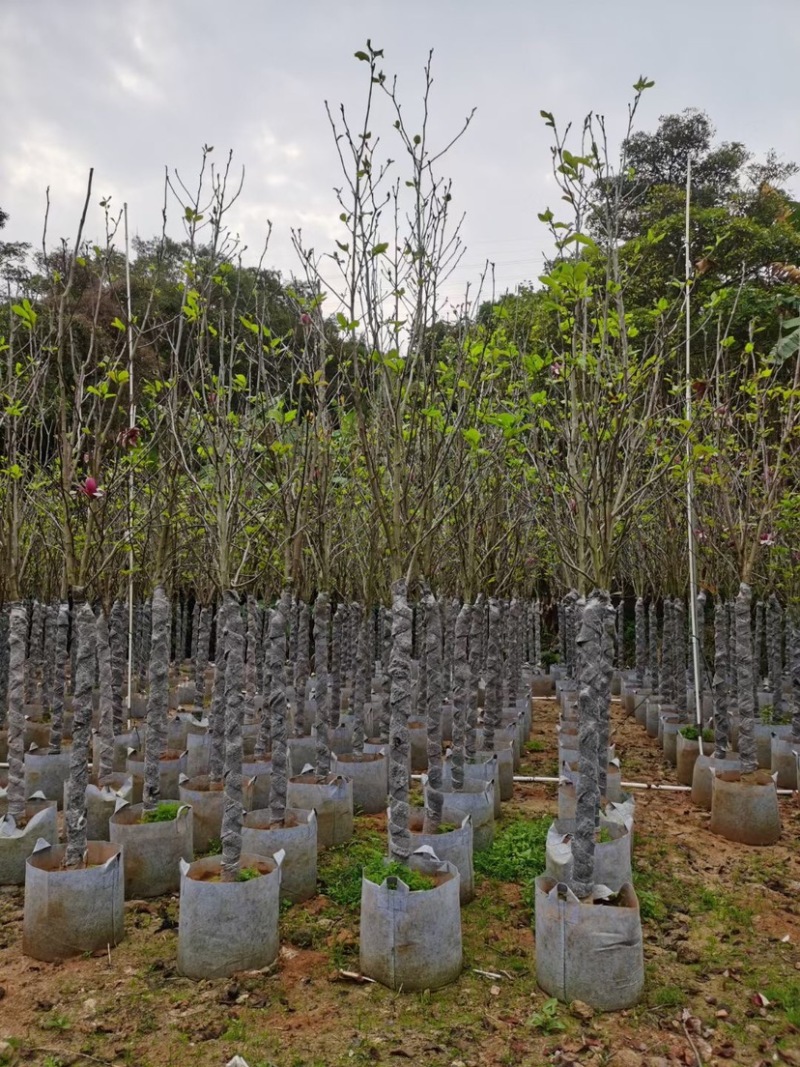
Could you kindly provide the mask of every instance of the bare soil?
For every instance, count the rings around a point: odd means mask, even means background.
[[[478,898],[462,910],[465,957],[463,974],[456,984],[435,993],[399,994],[342,975],[358,971],[358,908],[337,905],[324,896],[283,910],[280,959],[273,971],[197,983],[176,975],[177,897],[126,904],[126,940],[108,954],[56,964],[39,963],[21,956],[22,890],[0,888],[0,1065],[34,1064],[49,1067],[96,1063],[145,1067],[221,1067],[237,1052],[253,1067],[307,1067],[410,1062],[431,1067],[540,1067],[547,1064],[628,1066],[800,1064],[800,811],[794,798],[781,798],[782,838],[776,846],[755,849],[728,843],[708,833],[709,814],[692,809],[687,793],[636,790],[635,884],[643,914],[647,984],[642,1004],[627,1012],[597,1016],[583,1005],[545,1006],[548,999],[537,987],[529,887],[478,877]],[[675,783],[674,771],[661,762],[656,744],[614,704],[614,738],[627,781]],[[557,771],[556,704],[551,700],[535,701],[534,727],[522,773],[553,776]],[[557,812],[555,785],[518,784],[498,826]],[[356,817],[357,838],[386,829],[382,816]]]

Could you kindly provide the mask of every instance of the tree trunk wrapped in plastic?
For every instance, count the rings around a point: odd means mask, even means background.
[[[22,604],[16,603],[11,605],[9,623],[8,720],[8,775],[7,812],[18,826],[25,820],[24,769],[24,735],[25,723],[24,714],[26,649],[28,625],[27,612]]]
[[[726,758],[730,734],[729,707],[729,653],[730,649],[728,627],[728,613],[727,606],[722,598],[718,598],[715,607],[714,631],[715,645],[714,673],[712,687],[713,693],[715,758],[722,759]]]
[[[197,640],[195,660],[195,685],[198,698],[202,703],[205,692],[205,674],[209,660],[212,614],[211,606],[202,605],[200,609],[198,625]]]
[[[655,600],[651,600],[648,613],[649,626],[648,631],[648,648],[649,660],[650,688],[654,694],[659,691],[658,633],[658,619],[657,606]]]
[[[87,845],[86,789],[88,784],[92,717],[92,695],[96,674],[96,619],[89,605],[83,600],[76,609],[74,636],[76,655],[73,708],[73,738],[70,765],[70,771],[65,800],[65,821],[67,844],[64,865],[73,868],[83,863]]]
[[[472,676],[469,657],[469,642],[472,614],[472,606],[465,602],[460,611],[456,623],[454,641],[453,740],[452,780],[454,790],[458,791],[463,789],[466,738],[472,701]],[[473,730],[473,752],[475,748],[474,732]]]
[[[101,606],[96,617],[96,635],[99,699],[99,723],[98,736],[99,746],[98,777],[103,780],[114,772],[114,731],[113,718],[114,712],[111,652],[108,620]]]
[[[739,751],[743,774],[757,771],[758,765],[754,725],[755,703],[753,689],[753,648],[751,626],[751,591],[749,585],[741,582],[735,605],[736,667],[737,679],[737,699],[739,718]]]
[[[647,659],[646,633],[645,620],[645,608],[644,599],[640,596],[636,598],[635,609],[635,645],[636,655],[635,662],[636,680],[639,685],[643,685]]]
[[[209,754],[209,776],[212,783],[219,783],[223,781],[225,753],[225,705],[227,634],[230,611],[239,611],[238,604],[233,596],[223,596],[216,617],[215,670],[209,719],[210,749]]]
[[[305,732],[305,713],[306,687],[310,672],[309,651],[310,627],[310,612],[307,604],[301,602],[298,607],[297,616],[296,660],[294,670],[294,684],[296,704],[294,734],[299,737]]]
[[[607,718],[610,695],[610,681],[613,668],[613,637],[614,615],[608,595],[597,591],[584,606],[579,637],[581,670],[579,704],[579,780],[577,796],[576,829],[573,845],[574,867],[572,890],[580,900],[592,894],[594,883],[594,851],[600,799],[600,767],[606,765],[606,752],[600,749],[603,720]]]
[[[126,672],[128,649],[128,615],[127,604],[118,598],[113,604],[108,619],[109,638],[111,657],[113,730],[115,735],[125,732],[125,704],[122,693],[127,691],[127,676]]]
[[[406,863],[411,851],[411,842],[409,826],[409,796],[408,765],[410,750],[408,723],[412,705],[411,659],[412,655],[412,611],[407,602],[405,581],[401,579],[392,583],[392,643],[389,664],[390,689],[389,790],[389,837],[391,859]]]
[[[69,607],[67,602],[62,602],[59,606],[56,628],[54,656],[53,701],[51,712],[50,749],[51,754],[59,754],[62,747],[66,667],[68,659],[69,617]]]
[[[243,798],[242,765],[243,752],[242,729],[244,715],[245,627],[235,594],[228,591],[223,595],[229,606],[226,615],[227,630],[224,705],[225,739],[225,761],[224,782],[225,802],[221,834],[222,844],[221,876],[223,881],[235,881],[238,877],[241,855],[243,815],[244,811]]]
[[[153,810],[157,807],[160,795],[160,762],[166,746],[167,721],[169,705],[169,692],[168,683],[170,640],[170,604],[163,587],[158,585],[153,594],[151,608],[151,645],[146,725],[143,806],[145,812]]]
[[[483,594],[478,594],[470,614],[469,657],[469,662],[471,681],[465,737],[465,753],[467,760],[475,760],[477,750],[478,696],[479,685],[482,669],[482,635],[484,605]]]
[[[425,654],[428,678],[426,717],[428,770],[428,788],[425,793],[426,800],[423,833],[436,833],[441,822],[443,802],[442,791],[442,729],[441,712],[444,686],[442,652],[442,614],[439,603],[429,592],[424,598],[422,606],[425,618]]]
[[[288,774],[288,756],[286,718],[285,671],[286,659],[286,622],[279,608],[270,613],[267,643],[267,665],[269,669],[269,688],[264,691],[264,703],[269,707],[272,735],[272,770],[269,801],[271,820],[276,823],[282,822],[285,817]]]
[[[371,673],[369,631],[369,618],[358,603],[352,603],[351,611],[356,629],[356,665],[353,692],[353,754],[363,754],[366,737],[365,720],[365,710],[368,702]]]
[[[800,607],[794,606],[788,621],[788,654],[793,703],[792,730],[792,740],[795,745],[800,745]]]
[[[319,593],[316,600],[314,615],[314,652],[317,709],[316,716],[316,775],[323,778],[330,773],[331,757],[329,742],[330,715],[329,708],[328,671],[328,635],[330,623],[330,600],[327,593]]]

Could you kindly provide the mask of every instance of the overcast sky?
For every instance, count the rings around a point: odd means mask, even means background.
[[[797,77],[800,48],[800,0],[492,0],[143,0],[0,0],[0,206],[12,216],[1,237],[40,243],[46,186],[51,188],[50,241],[75,235],[89,167],[95,167],[94,201],[86,230],[92,238],[102,235],[101,196],[128,202],[132,232],[148,237],[160,231],[165,165],[193,180],[204,142],[215,146],[215,159],[230,149],[246,170],[245,189],[230,221],[251,249],[260,248],[268,218],[274,227],[267,263],[289,274],[296,264],[289,229],[298,226],[318,252],[332,248],[340,227],[333,188],[341,180],[323,101],[356,109],[364,97],[365,66],[352,57],[368,38],[385,50],[384,71],[398,75],[400,94],[410,116],[418,106],[427,50],[434,48],[433,130],[445,139],[475,105],[474,123],[442,165],[453,180],[454,205],[466,213],[464,235],[468,247],[451,289],[477,279],[484,259],[495,261],[498,292],[539,275],[548,241],[536,212],[558,205],[550,170],[549,135],[538,114],[542,107],[577,123],[589,109],[604,113],[617,136],[622,130],[632,85],[641,73],[655,80],[641,107],[639,128],[654,129],[659,115],[697,106],[709,112],[721,140],[741,140],[758,155],[773,147],[786,159],[800,160]],[[391,142],[391,118],[384,108],[372,127]]]

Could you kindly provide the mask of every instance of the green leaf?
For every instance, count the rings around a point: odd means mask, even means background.
[[[117,316],[112,321],[111,325],[123,333],[126,329],[124,322]]]
[[[361,61],[369,61],[369,56],[365,51],[359,50],[354,53],[355,58]]]
[[[389,246],[389,242],[382,242],[374,246],[371,251],[371,256],[374,257],[383,254],[388,250]]]

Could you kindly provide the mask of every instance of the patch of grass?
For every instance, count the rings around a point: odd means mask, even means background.
[[[181,806],[180,802],[174,801],[161,801],[154,810],[142,812],[141,823],[159,823],[173,821],[177,818],[178,812]]]
[[[714,913],[725,925],[735,924],[741,926],[747,926],[751,921],[753,914],[753,909],[740,905],[725,894],[713,890],[707,887],[701,887],[694,898],[698,911]]]
[[[686,1000],[686,994],[684,990],[677,986],[673,985],[666,985],[654,990],[651,999],[653,1004],[657,1006],[671,1008],[677,1008],[683,1005]]]
[[[640,913],[642,920],[658,924],[664,921],[667,917],[669,909],[661,896],[654,886],[658,879],[653,873],[634,870],[633,875],[633,884],[639,903]]]
[[[527,753],[540,753],[546,751],[546,746],[544,741],[540,739],[534,739],[525,743],[524,748]]]
[[[244,1042],[246,1039],[246,1028],[244,1022],[239,1019],[231,1019],[226,1029],[222,1035],[224,1040],[235,1042]]]
[[[357,838],[345,845],[328,849],[319,854],[318,867],[318,878],[321,892],[334,903],[349,908],[358,908],[360,904],[362,872],[364,867],[375,861],[376,857],[382,859],[386,853],[385,841],[381,835],[376,832],[366,832],[363,837]]]
[[[70,1029],[71,1025],[69,1018],[65,1015],[53,1012],[47,1015],[43,1018],[39,1024],[42,1029],[62,1032]]]
[[[476,871],[486,876],[500,881],[517,883],[530,886],[534,879],[544,871],[546,862],[545,847],[547,832],[552,822],[552,817],[548,815],[533,819],[519,819],[512,822],[498,834],[491,848],[474,854],[474,866]]]
[[[412,892],[434,888],[435,884],[434,879],[397,861],[385,862],[385,857],[381,856],[365,866],[363,870],[364,877],[377,884],[382,884],[385,879],[393,877],[402,880]]]
[[[788,1022],[795,1028],[800,1028],[800,982],[794,981],[789,981],[779,986],[769,986],[763,991],[766,998],[785,1013]]]

